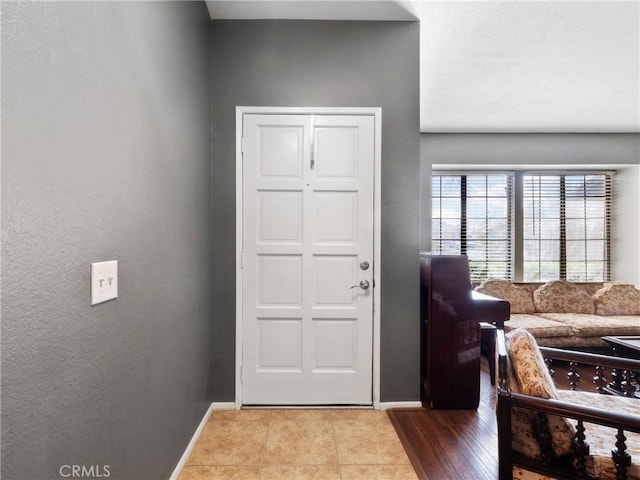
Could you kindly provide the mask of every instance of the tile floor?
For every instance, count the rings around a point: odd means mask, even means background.
[[[416,480],[417,476],[385,411],[367,410],[325,409],[299,410],[295,409],[277,410],[248,409],[237,411],[214,411],[205,427],[178,480],[409,480]]]

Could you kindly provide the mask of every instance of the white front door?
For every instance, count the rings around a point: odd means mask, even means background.
[[[244,114],[243,119],[243,162],[242,347],[241,388],[243,404],[287,405],[318,404],[372,404],[373,283],[374,275],[374,115],[274,115]]]

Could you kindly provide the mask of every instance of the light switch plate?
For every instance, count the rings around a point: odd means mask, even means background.
[[[97,262],[91,264],[91,306],[100,303],[116,298],[118,294],[118,261],[107,261],[105,262]]]

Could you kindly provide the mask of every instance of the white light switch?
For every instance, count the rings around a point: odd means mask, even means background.
[[[118,294],[118,281],[117,277],[118,269],[118,261],[108,261],[104,262],[91,263],[91,306],[100,303],[116,298]]]

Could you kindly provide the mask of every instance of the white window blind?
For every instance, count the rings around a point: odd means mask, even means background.
[[[610,279],[610,235],[611,229],[612,173],[562,174],[526,173],[523,177],[523,263],[524,281],[547,281],[557,279],[572,281],[605,281]]]
[[[513,175],[509,173],[482,174],[474,173],[433,173],[432,178],[432,254],[463,254],[468,255],[472,282],[477,283],[489,277],[511,279],[512,275],[512,205]]]

